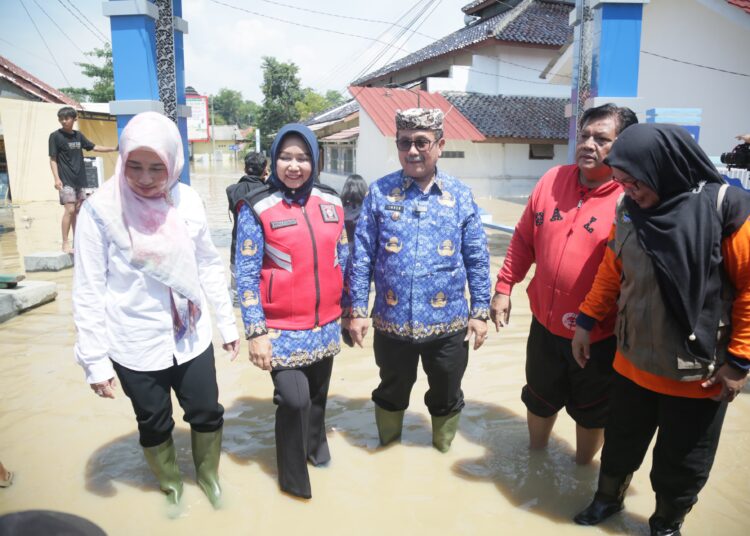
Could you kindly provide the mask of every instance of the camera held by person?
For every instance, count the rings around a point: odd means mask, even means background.
[[[737,145],[730,153],[722,153],[720,157],[721,162],[725,164],[729,168],[742,168],[750,170],[750,134],[737,135],[736,138],[744,142],[744,143]]]

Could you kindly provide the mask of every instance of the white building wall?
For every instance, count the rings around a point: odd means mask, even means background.
[[[640,59],[638,116],[641,121],[645,121],[645,110],[656,107],[668,108],[681,107],[702,109],[700,144],[709,155],[717,155],[730,150],[738,143],[733,136],[750,131],[750,107],[747,102],[750,91],[750,78],[683,64],[642,53]],[[641,50],[712,67],[750,75],[750,15],[722,1],[716,0],[651,0],[644,8]]]
[[[450,78],[431,77],[427,79],[427,90],[431,92],[440,91],[450,91],[471,92],[492,95],[516,95],[562,97],[569,97],[570,87],[553,84],[539,78],[539,75],[557,51],[549,49],[523,47],[507,45],[494,45],[482,49],[480,54],[472,54],[470,66],[455,65],[450,68]]]
[[[528,195],[536,182],[543,173],[553,166],[566,163],[567,145],[554,145],[555,155],[552,160],[529,160],[529,144],[476,143],[464,140],[446,140],[444,151],[464,151],[464,158],[441,158],[438,163],[438,167],[445,172],[459,178],[473,189],[477,197],[508,197]],[[395,144],[395,138],[383,136],[373,121],[365,111],[360,111],[360,132],[357,149],[356,173],[362,175],[368,183],[401,168]],[[343,184],[342,179],[324,173],[321,180],[337,188],[339,182]]]

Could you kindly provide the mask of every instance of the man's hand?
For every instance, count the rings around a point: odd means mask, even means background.
[[[490,317],[498,332],[499,332],[500,327],[508,326],[511,309],[511,300],[509,295],[499,293],[495,293],[490,304]]]
[[[267,334],[257,336],[248,340],[249,352],[249,359],[254,365],[263,370],[270,371],[272,370],[271,362],[272,354],[272,344]]]
[[[465,337],[464,341],[470,341],[471,337],[474,336],[474,342],[473,349],[478,350],[483,344],[487,337],[488,328],[486,320],[474,319],[469,319],[466,337]]]
[[[363,347],[362,343],[367,333],[370,323],[369,319],[365,318],[350,318],[348,330],[354,344],[358,345],[359,347]]]
[[[572,350],[574,358],[581,368],[585,367],[590,357],[590,332],[579,326],[577,326],[572,341]]]
[[[716,384],[720,384],[722,389],[720,394],[711,398],[717,401],[727,400],[729,402],[733,401],[748,381],[748,374],[737,369],[726,363],[719,368],[716,374],[701,384],[702,388],[709,388]]]
[[[224,343],[222,346],[223,349],[228,352],[231,352],[231,356],[230,361],[234,361],[238,355],[240,346],[240,341],[238,339],[228,343]]]
[[[737,139],[745,143],[750,143],[750,134],[743,134],[741,135],[737,135],[736,138]]]
[[[62,182],[59,178],[55,178],[55,184],[54,186],[56,190],[61,191],[63,187],[63,183]]]

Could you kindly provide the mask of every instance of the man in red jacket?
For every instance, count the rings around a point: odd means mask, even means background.
[[[576,463],[583,465],[590,463],[603,444],[603,429],[608,409],[608,393],[612,375],[612,362],[616,348],[613,334],[614,312],[591,335],[591,363],[583,370],[573,358],[571,347],[578,307],[590,288],[603,255],[615,212],[615,204],[622,190],[612,179],[612,170],[603,162],[618,134],[638,120],[631,109],[607,104],[585,111],[581,119],[575,157],[576,164],[551,168],[538,182],[517,225],[498,276],[490,313],[497,330],[509,321],[511,306],[510,296],[513,285],[523,280],[532,264],[536,263],[535,274],[527,288],[533,317],[527,344],[526,383],[522,391],[522,400],[526,406],[531,450],[546,448],[559,409],[564,407],[576,423]]]

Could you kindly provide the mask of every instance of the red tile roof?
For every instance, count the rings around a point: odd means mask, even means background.
[[[68,96],[38,79],[26,71],[22,69],[3,56],[0,56],[0,78],[5,79],[25,92],[39,99],[44,102],[50,103],[65,104],[74,107],[79,110],[83,110],[81,104]]]
[[[396,111],[417,107],[419,100],[419,106],[425,108],[439,108],[445,113],[444,128],[444,138],[474,141],[484,141],[485,137],[464,115],[440,94],[413,89],[409,90],[397,88],[367,87],[350,87],[349,91],[361,106],[373,120],[383,135],[392,137],[396,136],[395,117]]]
[[[727,0],[728,3],[741,9],[750,14],[750,0]]]

